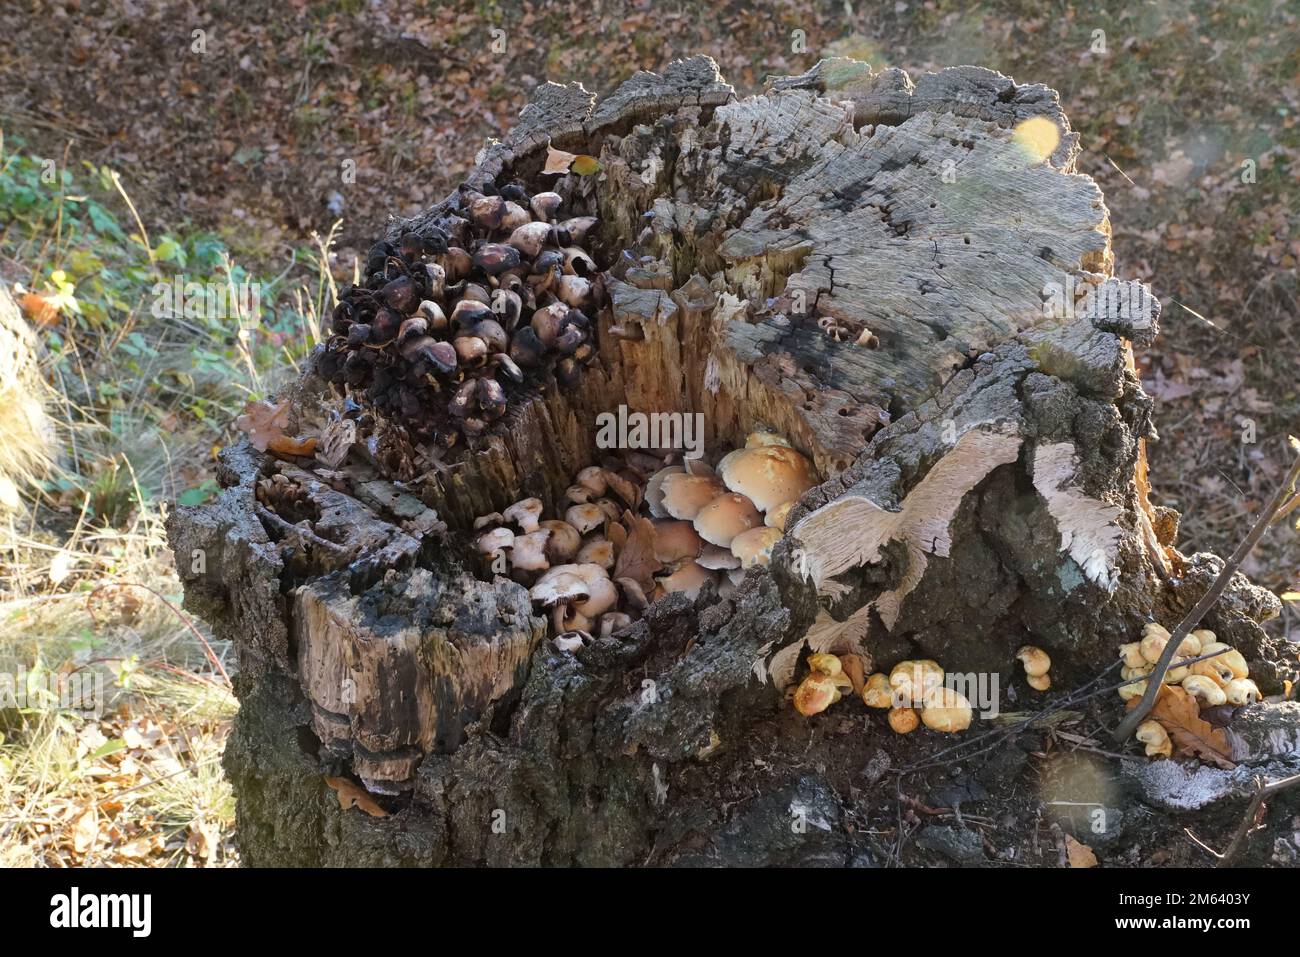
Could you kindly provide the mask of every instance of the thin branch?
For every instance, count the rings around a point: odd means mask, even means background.
[[[1240,566],[1269,527],[1273,517],[1294,492],[1295,483],[1300,476],[1300,455],[1297,455],[1284,479],[1265,508],[1260,514],[1250,532],[1225,563],[1223,568],[1210,587],[1173,631],[1153,672],[1148,676],[1149,684],[1141,701],[1120,724],[1113,735],[1115,742],[1122,743],[1127,741],[1153,708],[1165,676],[1183,640],[1217,601]]]
[[[1218,859],[1217,867],[1228,867],[1243,847],[1249,835],[1254,829],[1254,825],[1264,801],[1270,796],[1300,783],[1300,773],[1265,785],[1259,785],[1228,848],[1221,855],[1215,855]]]

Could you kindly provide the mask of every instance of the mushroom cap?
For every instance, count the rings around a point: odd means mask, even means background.
[[[696,519],[700,511],[717,497],[725,492],[725,487],[719,479],[713,476],[688,474],[684,471],[666,474],[660,481],[660,502],[663,511],[673,518],[688,520]]]
[[[1042,692],[1049,690],[1051,686],[1051,679],[1049,674],[1045,673],[1039,675],[1027,675],[1026,680],[1028,685],[1035,690]]]
[[[659,586],[663,588],[665,592],[684,592],[693,598],[707,583],[716,581],[716,573],[700,565],[693,560],[684,562],[670,574],[655,579]]]
[[[953,733],[965,730],[970,726],[972,718],[972,708],[967,699],[959,693],[949,688],[936,688],[927,694],[924,706],[921,712],[921,718],[926,727],[939,732]]]
[[[576,484],[586,487],[597,497],[604,495],[608,489],[608,483],[604,469],[598,466],[590,466],[581,470],[575,478]]]
[[[728,548],[737,535],[761,524],[761,516],[751,501],[741,493],[728,492],[719,495],[698,511],[694,519],[696,530],[706,542]]]
[[[932,691],[942,685],[944,672],[937,662],[927,659],[903,661],[894,666],[889,675],[889,684],[899,702],[908,705],[922,705]]]
[[[891,729],[900,734],[910,733],[918,727],[920,720],[916,710],[910,707],[899,707],[889,709],[887,719]]]
[[[591,587],[586,580],[572,570],[575,566],[565,565],[553,568],[546,572],[529,591],[530,598],[548,607],[552,607],[558,604],[586,599],[591,593]]]
[[[1158,744],[1168,739],[1167,731],[1157,720],[1146,720],[1139,725],[1134,735],[1138,741],[1147,745]]]
[[[841,693],[834,678],[814,672],[805,678],[796,689],[793,700],[794,707],[801,714],[807,717],[820,713],[840,699]]]
[[[785,437],[774,431],[765,429],[760,429],[747,434],[745,445],[746,449],[765,446],[775,446],[790,447],[790,442]]]
[[[1235,679],[1244,679],[1249,677],[1249,670],[1246,660],[1239,650],[1230,647],[1215,658],[1211,660],[1223,662],[1232,672]]]
[[[515,536],[510,549],[510,562],[512,567],[525,571],[543,571],[549,568],[550,564],[545,554],[545,546],[551,532],[544,530],[539,530],[529,533]]]
[[[888,676],[881,672],[877,672],[872,674],[867,678],[863,689],[862,696],[864,703],[867,707],[882,709],[893,707],[893,695]]]
[[[1044,675],[1050,670],[1051,660],[1045,651],[1034,646],[1027,645],[1022,647],[1017,651],[1016,656],[1022,663],[1027,676],[1034,677]]]
[[[495,528],[479,535],[476,539],[476,547],[481,554],[494,558],[501,550],[512,546],[515,538],[514,532],[507,528]]]
[[[558,650],[563,652],[572,653],[582,649],[584,645],[582,637],[583,632],[569,631],[556,636],[553,640],[553,646]]]
[[[842,664],[837,656],[827,653],[813,653],[807,660],[810,669],[815,672],[833,677],[842,673]]]
[[[596,564],[608,570],[614,567],[616,557],[613,542],[603,538],[597,538],[583,544],[577,554],[576,560],[581,563]]]
[[[1172,743],[1165,728],[1158,721],[1152,720],[1146,720],[1138,728],[1135,735],[1140,742],[1146,745],[1145,752],[1148,757],[1162,756],[1169,758],[1172,754]]]
[[[784,503],[798,498],[817,483],[818,477],[810,461],[790,447],[778,445],[763,445],[747,449],[733,459],[728,456],[719,467],[718,475],[730,490],[747,496],[759,510],[766,511]]]
[[[502,513],[505,520],[516,524],[526,533],[536,532],[539,526],[538,522],[543,510],[541,499],[533,497],[516,502]]]
[[[1189,694],[1201,701],[1204,705],[1212,707],[1226,703],[1227,699],[1225,691],[1212,679],[1203,675],[1192,674],[1183,679],[1181,685]]]
[[[1197,629],[1190,632],[1190,637],[1196,639],[1200,645],[1204,654],[1206,646],[1212,644],[1217,643],[1217,637],[1215,633],[1208,629]]]
[[[578,530],[564,520],[548,520],[540,523],[539,529],[551,532],[546,544],[547,559],[557,565],[573,561],[582,545],[582,538]]]
[[[690,521],[673,519],[652,519],[654,531],[654,557],[660,562],[666,564],[674,564],[685,559],[696,559],[705,545]]]
[[[589,618],[594,618],[615,608],[618,600],[618,591],[615,585],[604,573],[604,569],[594,565],[589,567],[600,568],[601,576],[587,579],[590,590],[590,598],[575,602],[574,609]]]
[[[1148,664],[1144,655],[1142,654],[1140,642],[1132,642],[1120,645],[1119,650],[1119,656],[1123,661],[1126,668],[1137,668]]]
[[[1216,657],[1194,663],[1190,667],[1191,673],[1209,678],[1222,687],[1226,687],[1228,683],[1237,678],[1231,666],[1220,657]]]
[[[576,529],[580,534],[584,534],[604,524],[607,516],[604,509],[594,503],[586,503],[570,506],[565,513],[565,521]]]
[[[1121,698],[1126,701],[1136,698],[1142,697],[1146,692],[1148,684],[1147,680],[1140,680],[1122,686],[1118,689],[1118,693]]]
[[[664,492],[663,483],[667,476],[675,474],[686,474],[685,469],[679,465],[673,465],[661,469],[652,474],[647,481],[644,497],[652,516],[658,518],[665,518],[670,517],[663,504]]]
[[[622,612],[608,612],[601,615],[599,619],[600,631],[600,637],[605,638],[632,625],[633,621],[631,616]]]
[[[799,500],[792,499],[779,505],[772,509],[767,510],[764,521],[765,525],[784,531],[786,523],[789,513]]]
[[[1223,689],[1228,703],[1237,706],[1242,706],[1252,704],[1260,700],[1261,694],[1255,682],[1248,678],[1233,678]]]
[[[731,550],[708,543],[703,543],[703,547],[696,559],[699,564],[708,569],[717,570],[727,570],[740,568],[741,560],[735,556]]]
[[[742,568],[748,568],[756,565],[765,566],[769,564],[772,550],[784,535],[780,529],[766,526],[759,526],[740,533],[731,541],[731,552],[740,560]]]

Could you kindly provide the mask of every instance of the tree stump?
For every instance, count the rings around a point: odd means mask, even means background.
[[[950,671],[999,676],[1003,709],[1031,710],[1037,703],[1014,670],[1016,648],[1035,643],[1050,652],[1057,689],[1095,676],[1150,619],[1172,625],[1211,583],[1219,559],[1175,550],[1176,517],[1149,504],[1144,444],[1156,437],[1131,350],[1154,337],[1159,305],[1143,285],[1114,278],[1108,213],[1097,185],[1073,169],[1079,145],[1053,91],[968,66],[919,77],[837,58],[741,100],[702,56],[634,77],[601,103],[579,85],[543,84],[509,136],[483,149],[467,186],[540,181],[548,147],[597,157],[599,176],[561,175],[552,189],[597,208],[606,307],[598,322],[599,355],[574,389],[549,381],[522,398],[473,449],[432,458],[383,420],[338,468],[259,452],[243,441],[222,453],[217,502],[174,511],[169,528],[189,607],[238,647],[240,710],[225,762],[236,788],[243,859],[251,865],[857,863],[896,857],[900,844],[866,835],[868,757],[901,766],[954,743],[931,734],[896,736],[858,706],[803,720],[782,701],[808,650],[860,649],[885,668],[902,658],[936,658]],[[784,433],[826,477],[794,510],[769,568],[751,570],[735,597],[667,595],[630,629],[572,654],[555,650],[520,584],[475,573],[467,537],[473,519],[532,494],[555,506],[576,470],[596,459],[595,417],[618,409],[702,412],[711,453],[739,446],[760,425]],[[1258,624],[1279,612],[1275,597],[1237,579],[1205,624],[1244,653],[1265,694],[1278,691],[1286,666]],[[310,370],[286,394],[293,424],[316,420],[337,396]],[[428,232],[457,208],[455,194],[411,222],[392,222],[388,236]],[[256,489],[274,473],[293,501],[287,512],[266,507]]]

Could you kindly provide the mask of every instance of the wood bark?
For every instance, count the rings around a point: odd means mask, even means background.
[[[1114,277],[1108,213],[1097,185],[1074,170],[1079,145],[1053,91],[969,66],[918,77],[835,59],[742,100],[702,56],[633,78],[602,102],[577,85],[543,84],[509,136],[484,148],[468,185],[538,180],[548,146],[598,157],[599,177],[561,176],[552,188],[598,204],[608,304],[599,321],[600,357],[574,390],[548,383],[467,455],[433,460],[382,421],[339,469],[275,461],[242,443],[223,453],[218,502],[176,511],[169,525],[188,604],[239,648],[241,710],[225,763],[239,795],[240,847],[251,864],[549,864],[860,863],[886,854],[851,823],[865,758],[881,746],[925,752],[953,742],[895,738],[848,705],[809,724],[781,699],[806,647],[862,648],[884,667],[906,657],[935,657],[949,670],[1014,676],[1014,649],[1029,642],[1048,649],[1059,688],[1092,676],[1150,619],[1168,622],[1205,591],[1218,559],[1176,552],[1168,518],[1148,503],[1144,443],[1157,437],[1133,366],[1132,345],[1151,342],[1159,312],[1044,308],[1052,287],[1086,283],[1100,301],[1138,302],[1149,290]],[[623,405],[636,411],[702,411],[711,453],[739,446],[754,427],[774,427],[814,460],[826,481],[802,498],[769,570],[753,570],[735,598],[667,596],[629,631],[570,655],[553,649],[521,586],[473,566],[465,534],[474,518],[535,494],[554,507],[577,469],[597,459],[595,417]],[[1286,670],[1258,624],[1277,612],[1276,598],[1238,579],[1206,622],[1245,654],[1267,694]],[[386,819],[341,809],[323,778],[352,774],[390,803]],[[289,391],[295,422],[311,421],[333,400],[310,372]],[[287,518],[259,501],[257,485],[277,470],[297,505]],[[389,233],[435,226],[454,204],[452,197]],[[1045,149],[1023,134],[1045,120],[1056,136]],[[821,823],[791,836],[791,808]],[[834,721],[857,722],[853,733],[833,736]],[[812,739],[825,760],[808,763]]]

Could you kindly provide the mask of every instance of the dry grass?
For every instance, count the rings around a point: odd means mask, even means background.
[[[56,209],[6,221],[0,249],[0,274],[40,291],[56,270],[80,262],[90,271],[107,261],[122,270],[120,287],[84,286],[86,299],[34,333],[22,318],[9,314],[0,333],[0,459],[0,477],[10,482],[10,493],[0,504],[0,689],[13,695],[0,701],[0,866],[225,866],[238,861],[231,844],[235,802],[219,761],[237,704],[230,687],[232,652],[180,609],[181,591],[162,527],[168,499],[209,494],[213,450],[225,441],[227,425],[248,398],[263,396],[289,374],[314,342],[321,312],[334,294],[326,263],[332,236],[317,241],[315,251],[296,253],[282,274],[264,285],[282,305],[255,316],[226,317],[157,319],[146,298],[151,278],[169,278],[141,225],[134,244],[107,250],[104,235],[70,230],[61,192],[49,200]],[[232,284],[248,279],[221,250],[205,274],[179,273],[200,281]],[[135,218],[124,190],[117,211]],[[0,176],[15,169],[0,156]]]

